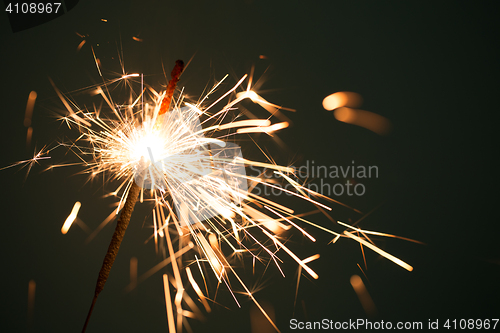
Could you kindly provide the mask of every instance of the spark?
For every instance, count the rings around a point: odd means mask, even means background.
[[[36,153],[36,149],[32,158],[30,159],[19,161],[5,167],[1,168],[0,167],[0,171],[11,168],[21,165],[23,167],[21,168],[27,167],[26,177],[28,176],[31,170],[34,165],[39,163],[40,160],[50,159],[52,157],[48,156],[43,156],[48,154],[52,149],[46,149],[46,147],[44,147],[37,152]]]
[[[121,78],[121,79],[125,79],[131,77],[137,77],[141,76],[137,73],[135,73],[133,74],[123,75]]]
[[[70,214],[67,218],[61,229],[61,233],[64,234],[66,234],[73,223],[76,220],[77,216],[78,213],[81,206],[81,203],[77,201],[74,205],[72,210]]]
[[[413,271],[413,267],[408,264],[400,259],[386,252],[374,245],[361,238],[356,236],[349,232],[345,231],[344,230],[344,235],[345,235],[357,241],[361,244],[367,247],[386,258],[390,260],[409,271]]]
[[[363,98],[358,94],[354,92],[349,92],[337,92],[328,96],[324,98],[323,102],[323,106],[326,110],[330,111],[342,107],[357,107],[361,106]]]
[[[350,282],[359,299],[361,303],[363,308],[368,316],[371,317],[375,316],[376,312],[376,308],[374,303],[366,287],[361,278],[357,275],[353,275],[350,279]]]
[[[370,234],[374,235],[387,237],[392,238],[396,238],[420,244],[425,245],[425,243],[419,241],[404,237],[394,235],[380,232],[370,231],[361,229],[342,222],[341,221],[337,221],[337,223],[348,228],[355,230],[362,233],[363,234]]]
[[[34,107],[37,96],[37,94],[35,91],[31,91],[29,95],[27,103],[25,112],[24,125],[26,127],[30,127],[31,125],[31,121]]]
[[[337,92],[324,98],[323,102],[323,106],[326,110],[330,111],[334,110],[334,115],[336,119],[342,122],[351,124],[363,127],[380,135],[387,135],[391,131],[392,123],[386,118],[373,112],[356,109],[361,106],[363,99],[359,94],[352,92]]]
[[[342,107],[335,109],[334,114],[335,118],[339,121],[363,127],[377,134],[382,135],[387,135],[390,131],[392,126],[390,121],[386,118],[382,116],[372,112],[358,109],[354,109],[346,107]]]

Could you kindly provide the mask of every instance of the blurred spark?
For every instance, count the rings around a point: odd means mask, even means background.
[[[32,327],[33,323],[34,313],[35,298],[36,288],[36,283],[32,278],[29,282],[28,287],[28,312],[27,317],[28,331],[30,331]]]
[[[79,52],[86,42],[86,40],[84,40],[80,42],[77,48],[77,52]]]
[[[334,113],[335,118],[339,121],[363,127],[377,134],[382,135],[388,135],[391,129],[391,125],[390,121],[386,118],[373,112],[345,107],[340,107],[335,110]]]
[[[30,128],[29,126],[27,130],[26,143],[26,148],[29,149],[31,145],[32,137],[33,133],[33,129],[30,125]]]
[[[31,91],[29,95],[27,103],[25,112],[24,125],[26,127],[30,127],[31,125],[31,121],[34,107],[37,96],[37,94],[35,91]]]
[[[77,201],[74,205],[72,210],[70,214],[67,218],[61,229],[61,233],[64,234],[66,234],[73,223],[77,217],[77,215],[81,206],[81,203]]]
[[[358,275],[354,275],[350,277],[350,282],[359,299],[364,310],[368,317],[374,317],[377,311],[375,305],[362,280]]]
[[[326,110],[330,111],[336,109],[340,107],[357,107],[361,106],[362,102],[362,98],[359,94],[352,92],[337,92],[330,95],[323,99],[323,106]]]
[[[27,149],[30,149],[33,131],[32,125],[31,127],[33,111],[35,103],[37,97],[37,93],[35,91],[31,91],[29,95],[26,107],[25,114],[24,122],[24,126],[27,127],[26,144]]]
[[[138,260],[136,257],[132,257],[130,260],[130,285],[134,287],[134,289],[137,284],[137,278],[138,264]]]

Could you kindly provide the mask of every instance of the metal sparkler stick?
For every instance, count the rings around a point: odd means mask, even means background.
[[[133,179],[123,209],[123,210],[117,222],[116,228],[113,235],[98,276],[94,296],[85,322],[82,331],[84,333],[87,327],[98,296],[103,289],[109,275],[112,266],[115,260],[117,255],[126,230],[130,221],[141,188]],[[171,79],[168,84],[165,95],[162,101],[160,108],[159,115],[166,113],[169,108],[177,83],[184,68],[184,62],[178,59],[171,73]]]

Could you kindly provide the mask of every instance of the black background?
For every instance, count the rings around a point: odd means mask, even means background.
[[[366,181],[367,193],[361,197],[342,196],[338,199],[365,212],[380,207],[359,225],[365,229],[382,231],[420,240],[428,245],[419,245],[399,240],[379,240],[378,245],[415,267],[411,273],[368,251],[367,287],[378,309],[378,320],[422,321],[451,318],[498,318],[499,306],[498,188],[497,164],[498,150],[498,8],[491,2],[439,2],[265,1],[125,1],[82,0],[70,12],[48,23],[13,34],[5,13],[0,20],[2,84],[1,167],[31,157],[34,148],[26,149],[23,121],[28,92],[35,90],[38,94],[33,119],[33,143],[39,148],[71,134],[56,119],[64,111],[48,79],[49,75],[60,89],[79,102],[78,89],[100,82],[90,48],[92,44],[107,76],[121,75],[117,54],[123,52],[126,73],[144,73],[147,81],[158,89],[165,83],[161,63],[168,72],[176,59],[193,59],[180,81],[190,95],[200,94],[206,84],[229,73],[227,88],[255,65],[257,78],[266,72],[261,95],[272,102],[297,109],[297,113],[285,113],[294,124],[278,134],[288,148],[260,138],[279,163],[299,165],[307,160],[323,165],[378,165],[380,177]],[[28,280],[33,279],[37,282],[33,332],[75,332],[81,329],[92,296],[96,277],[113,228],[108,226],[90,244],[84,244],[87,234],[75,225],[65,237],[59,231],[75,200],[83,202],[79,217],[93,230],[111,211],[112,199],[101,199],[106,191],[99,182],[88,182],[78,166],[41,173],[49,164],[73,158],[56,151],[52,160],[35,167],[26,179],[26,170],[7,169],[2,171],[2,278],[1,327],[7,331],[26,331]],[[321,258],[310,265],[321,276],[316,282],[302,278],[295,315],[293,307],[296,267],[284,254],[286,278],[281,278],[275,267],[265,274],[264,289],[254,294],[275,308],[278,327],[287,333],[289,319],[309,320],[361,318],[365,316],[348,278],[360,272],[356,264],[364,265],[358,244],[347,239],[328,246],[330,236],[309,228],[318,240],[315,245],[293,234],[290,243],[302,258],[321,252]],[[158,262],[152,243],[144,244],[150,233],[150,206],[138,206],[103,294],[99,298],[88,332],[165,332],[167,327],[161,275],[156,274],[131,293],[125,293],[130,256],[139,257],[139,275]],[[391,135],[383,138],[362,128],[338,122],[321,104],[324,97],[336,91],[356,91],[364,97],[363,109],[388,117],[394,126]],[[206,323],[192,322],[195,332],[249,332],[251,302],[240,294],[241,310],[223,290],[219,301],[232,310],[215,306]],[[355,221],[359,216],[339,206],[332,206],[334,219]],[[292,202],[298,213],[313,209],[309,206]],[[335,228],[327,219],[314,215],[320,225]],[[87,42],[78,53],[77,46],[83,40],[75,32],[86,36]]]

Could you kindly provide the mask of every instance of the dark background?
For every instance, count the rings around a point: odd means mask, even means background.
[[[33,150],[73,134],[56,120],[64,111],[48,79],[49,75],[63,92],[70,94],[78,104],[86,100],[74,90],[100,82],[90,47],[94,47],[107,77],[121,75],[117,55],[122,52],[127,73],[144,73],[146,81],[158,89],[165,83],[161,63],[168,73],[176,59],[193,60],[180,81],[190,95],[200,94],[206,84],[230,74],[226,89],[255,65],[257,79],[265,72],[265,82],[260,92],[264,99],[298,110],[287,114],[294,124],[277,135],[288,145],[284,149],[268,139],[259,138],[280,163],[299,165],[307,160],[323,165],[378,165],[379,178],[367,180],[365,196],[336,198],[365,212],[380,207],[359,226],[419,240],[428,245],[419,245],[405,241],[380,239],[378,245],[415,267],[411,273],[367,250],[368,280],[363,278],[379,312],[375,320],[414,320],[498,318],[499,304],[498,189],[497,163],[498,151],[498,8],[491,2],[439,2],[267,1],[218,1],[213,3],[198,1],[106,1],[82,0],[72,10],[51,22],[13,34],[5,13],[0,20],[2,103],[0,167],[31,157]],[[49,164],[74,159],[54,151],[53,160],[34,167],[26,179],[26,169],[1,170],[2,184],[2,294],[0,327],[6,332],[26,331],[28,280],[36,280],[36,296],[32,332],[76,332],[81,329],[93,292],[97,275],[113,229],[110,225],[91,242],[85,245],[86,233],[76,225],[64,237],[59,231],[75,200],[83,202],[79,216],[93,231],[111,211],[112,199],[101,199],[106,191],[99,182],[88,182],[78,166],[41,173]],[[362,318],[366,316],[349,282],[350,275],[361,274],[356,263],[364,267],[359,245],[346,239],[329,246],[329,235],[308,228],[318,239],[316,245],[293,235],[290,244],[302,258],[321,252],[321,258],[310,265],[321,277],[314,282],[302,277],[295,314],[293,308],[296,267],[284,254],[286,279],[273,267],[261,281],[266,287],[254,295],[274,307],[279,328],[287,333],[289,319],[308,320]],[[123,292],[128,282],[129,259],[135,255],[139,260],[139,276],[162,258],[155,255],[152,242],[143,245],[150,233],[150,206],[138,206],[104,292],[100,296],[87,332],[167,332],[161,274],[155,275],[131,293]],[[394,126],[391,135],[383,138],[362,128],[338,122],[321,104],[324,97],[336,91],[356,91],[364,97],[363,109],[388,117]],[[240,294],[241,310],[223,290],[218,301],[231,309],[215,306],[206,323],[191,322],[195,332],[249,332],[251,302]],[[23,121],[28,93],[34,89],[38,95],[33,117],[33,146],[27,151]],[[360,216],[339,206],[332,206],[334,219],[355,221]],[[327,219],[315,214],[318,224],[335,228]],[[88,36],[80,52],[75,49],[82,40],[75,32]],[[293,202],[299,213],[314,207]]]

